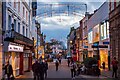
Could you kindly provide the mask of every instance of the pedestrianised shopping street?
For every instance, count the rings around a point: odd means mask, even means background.
[[[120,0],[101,0],[97,1],[85,0],[48,0],[8,0],[1,0],[0,3],[0,80],[40,80],[60,80],[58,79],[65,80],[85,80],[96,79],[94,80],[103,79],[107,80],[119,78],[120,74],[120,62],[119,64],[120,56],[119,42],[120,38],[119,32],[120,20]]]

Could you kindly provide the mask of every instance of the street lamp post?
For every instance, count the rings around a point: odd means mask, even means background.
[[[36,24],[37,32],[37,60],[38,58],[38,33],[40,26],[40,22],[39,24],[36,20]]]
[[[45,56],[45,40],[46,36],[45,33],[43,37],[43,42],[44,50],[43,59]]]

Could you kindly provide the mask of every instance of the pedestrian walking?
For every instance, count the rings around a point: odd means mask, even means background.
[[[68,68],[70,64],[70,59],[68,57]]]
[[[71,75],[72,79],[75,79],[76,71],[76,63],[72,60],[70,65],[71,69]]]
[[[7,80],[14,80],[13,70],[12,66],[9,62],[8,60],[5,66],[5,73]]]
[[[56,69],[57,72],[58,70],[59,63],[58,58],[55,63]]]
[[[47,78],[47,74],[48,66],[47,60],[45,60],[44,65],[44,74],[45,80]]]
[[[42,60],[39,64],[39,69],[38,67],[39,75],[39,80],[44,80],[44,72],[45,74],[44,69],[44,62]]]
[[[96,66],[96,72],[95,72],[98,77],[99,77],[101,73],[99,68],[100,67]]]
[[[116,76],[114,77],[117,78],[117,74],[118,66],[118,60],[117,62],[116,57],[114,57],[112,61],[112,68],[113,72],[112,73],[112,77]]]
[[[59,58],[59,62],[61,65],[61,58]]]
[[[103,69],[105,69],[105,62],[103,62],[102,65]]]
[[[39,69],[38,71],[39,67],[39,64],[37,59],[33,65],[32,64],[32,68],[34,79],[35,80],[39,80]]]

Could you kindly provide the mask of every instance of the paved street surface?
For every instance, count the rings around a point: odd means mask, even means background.
[[[58,79],[65,80],[71,80],[70,71],[70,69],[67,65],[67,60],[63,59],[62,62],[62,63],[59,67],[58,71],[55,70],[55,66],[54,62],[49,63],[48,75],[48,79],[55,80],[53,79],[60,80]],[[97,76],[92,76],[84,75],[80,75],[78,76],[77,76],[75,80],[79,80],[77,79],[84,80],[88,80],[93,79],[91,80],[95,79],[98,80],[103,79],[102,80],[104,79],[105,80],[111,80],[106,78],[109,78],[105,76],[100,76],[99,79],[98,78]],[[26,72],[25,74],[18,77],[16,78],[19,79],[17,78],[21,79],[19,78],[24,79],[30,78],[28,79],[32,78],[31,79],[33,78],[32,72]]]

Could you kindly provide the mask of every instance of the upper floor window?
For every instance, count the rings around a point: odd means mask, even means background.
[[[28,19],[28,12],[26,10],[26,22]]]
[[[8,3],[11,7],[11,0],[9,0]]]
[[[16,0],[14,0],[14,7],[16,10]]]
[[[23,6],[23,17],[25,17],[25,8]]]
[[[118,0],[116,0],[116,8],[120,3],[120,1]]]
[[[25,37],[25,27],[23,25],[23,34]]]
[[[20,0],[18,3],[18,11],[20,14]]]
[[[18,33],[20,33],[20,23],[18,21]]]
[[[12,18],[9,14],[8,19],[8,30],[11,30],[11,24]]]
[[[28,37],[28,29],[26,27],[26,37]]]
[[[16,32],[16,20],[14,18],[14,29]]]

